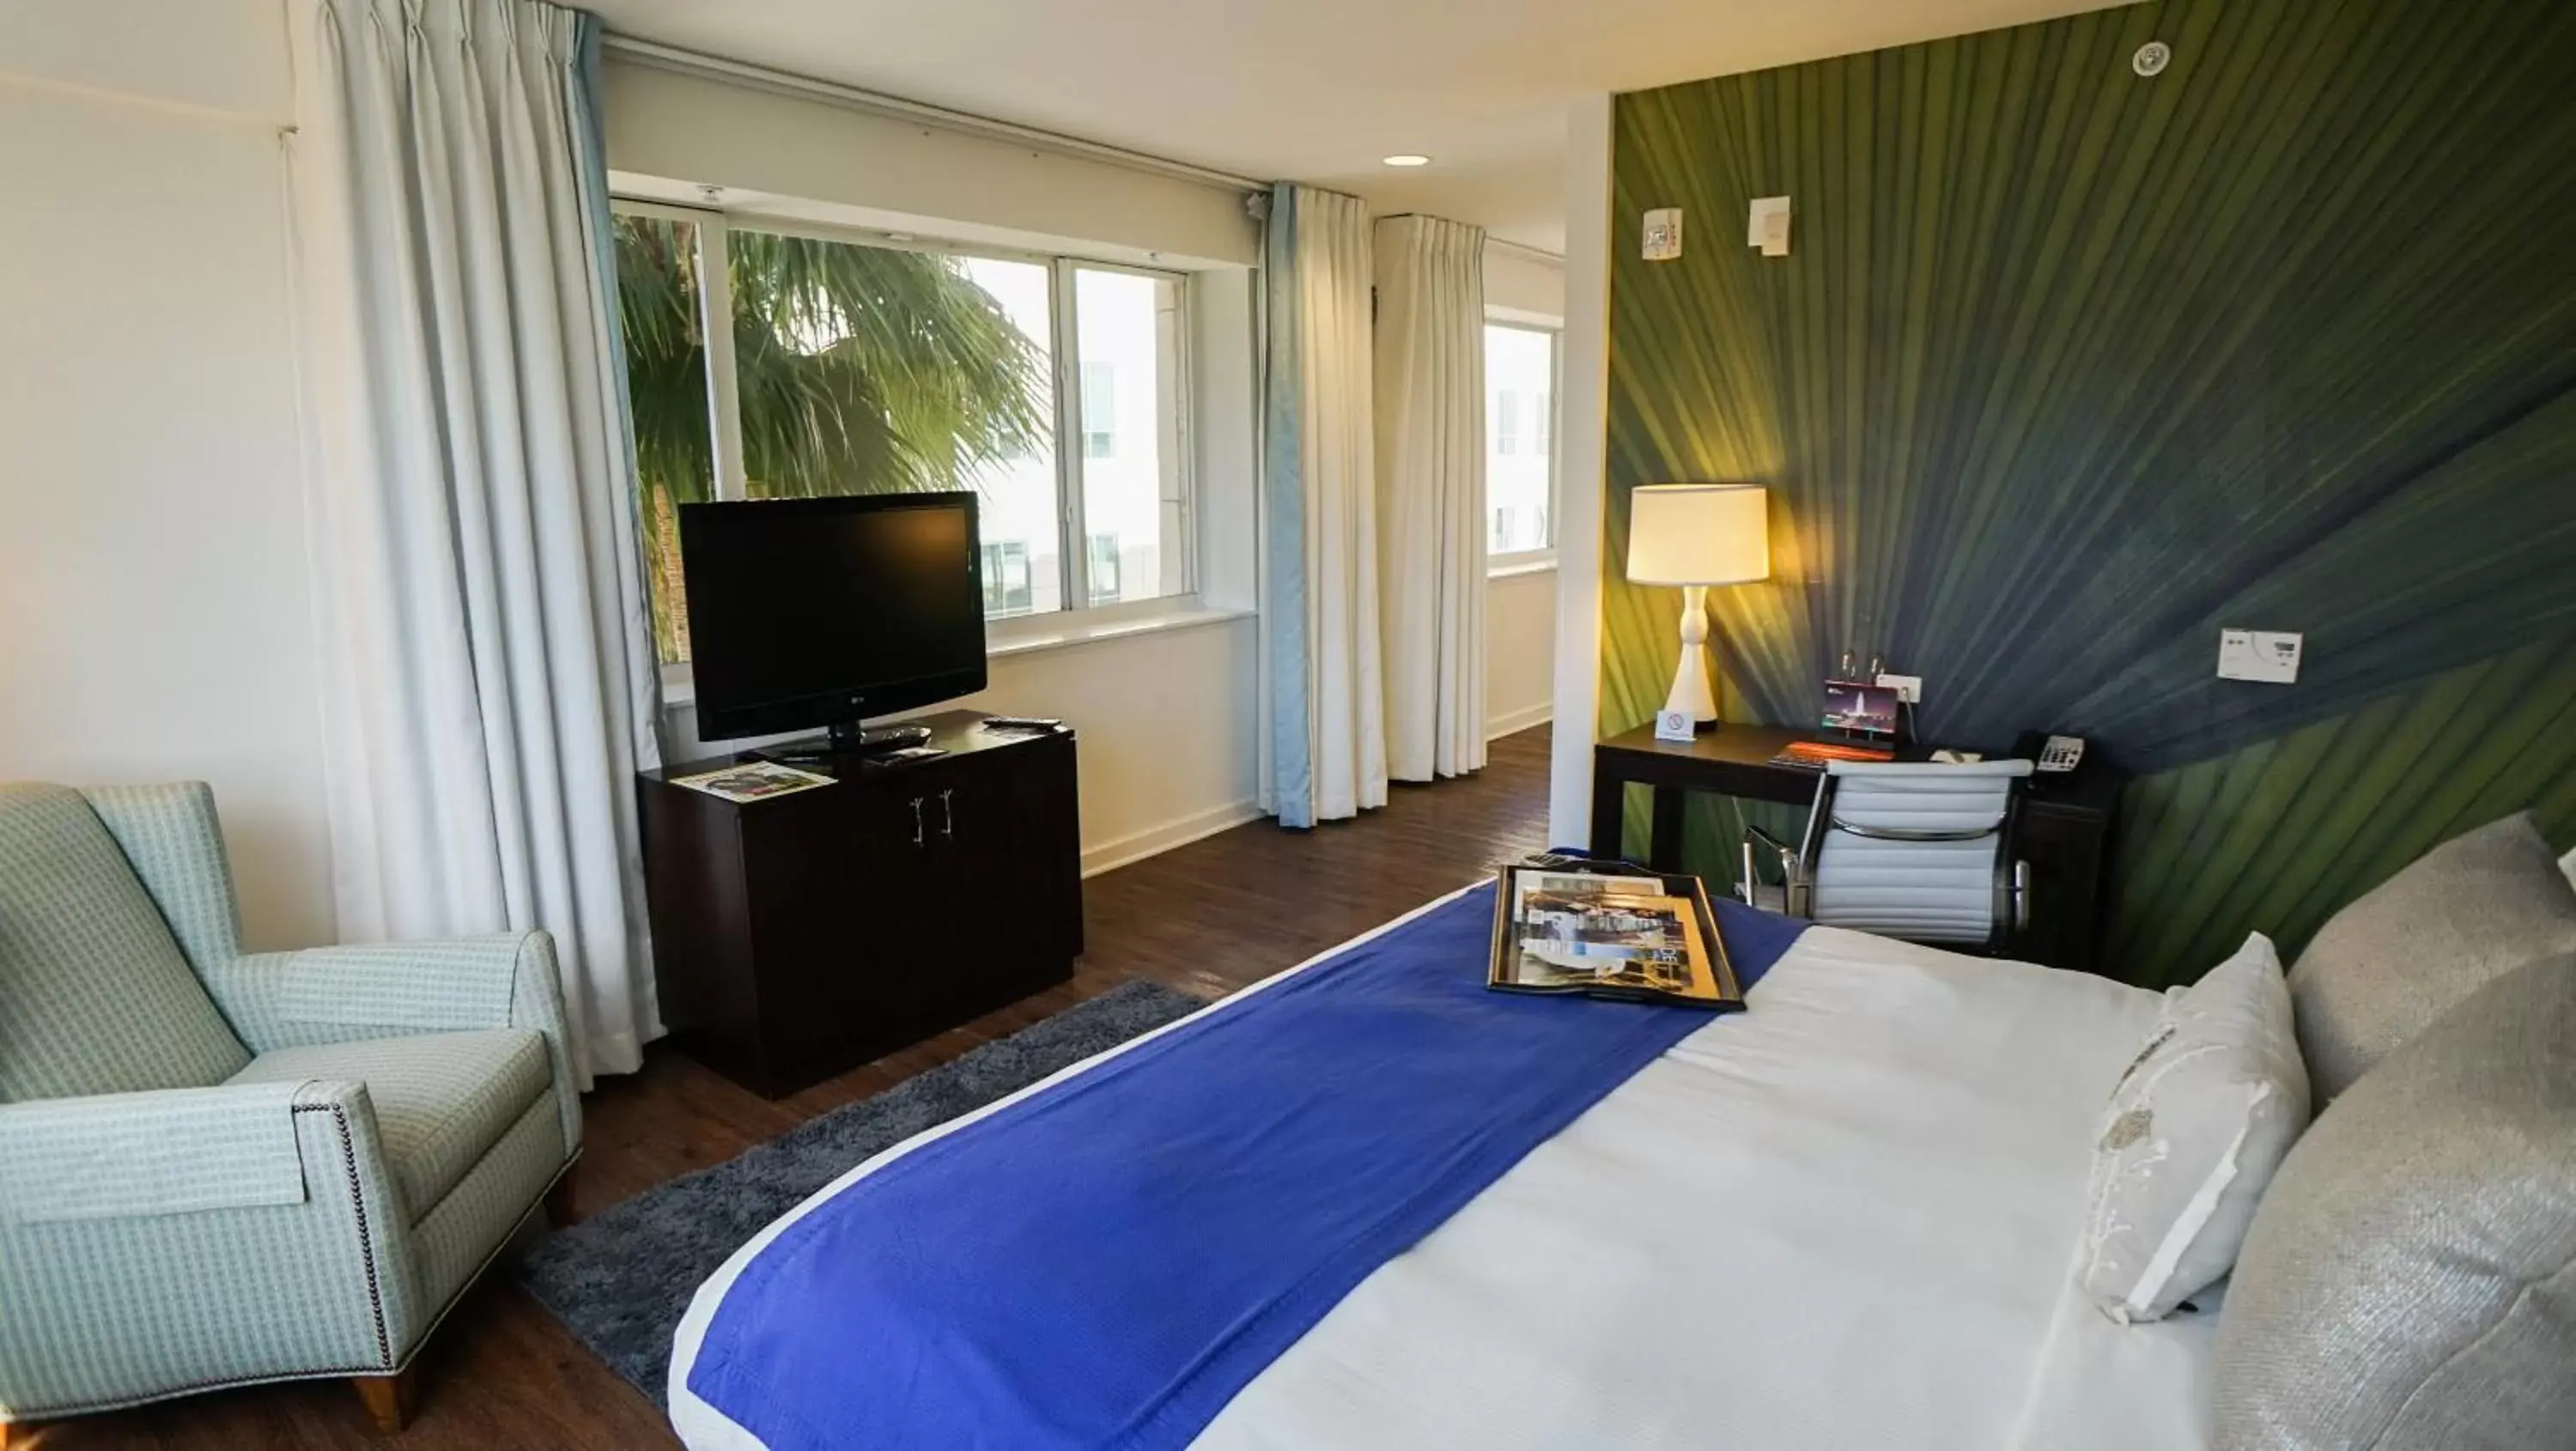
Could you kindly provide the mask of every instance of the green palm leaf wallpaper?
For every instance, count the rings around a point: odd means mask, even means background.
[[[1725,714],[1739,720],[1809,720],[1825,669],[1847,647],[1927,678],[1923,738],[1995,749],[2027,727],[2080,733],[2138,778],[2124,800],[2108,961],[2135,982],[2188,981],[2257,927],[2294,949],[2328,913],[2443,836],[2528,805],[2562,848],[2576,838],[2576,164],[2576,7],[2511,0],[2165,0],[2023,27],[1621,96],[1616,105],[1601,728],[1615,732],[1649,719],[1672,674],[1677,593],[1623,582],[1628,489],[1647,482],[1754,481],[1773,489],[1774,580],[1713,593]],[[2304,630],[2307,655],[2295,687],[2216,681],[2219,627]],[[1794,198],[1793,255],[1771,260],[1740,244],[1750,198]],[[1701,803],[1686,835],[1697,868],[1720,874],[1741,806]],[[1676,262],[1638,259],[1642,212],[1683,207],[1690,245]],[[2150,39],[2173,47],[2162,75],[2135,76],[2130,56]]]

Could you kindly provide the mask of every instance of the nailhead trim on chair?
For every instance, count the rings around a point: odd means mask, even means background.
[[[394,1363],[372,1243],[372,1234],[364,1203],[364,1197],[345,1110],[335,1104],[297,1106],[291,1112],[298,1115],[315,1112],[330,1112],[336,1123],[345,1174],[357,1220],[357,1225],[382,1368],[392,1370]]]

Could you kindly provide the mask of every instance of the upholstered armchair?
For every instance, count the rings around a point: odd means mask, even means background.
[[[11,1426],[234,1385],[287,1378],[352,1377],[379,1424],[397,1429],[409,1406],[409,1366],[431,1330],[540,1203],[563,1204],[582,1131],[552,940],[543,931],[436,942],[244,955],[235,900],[211,793],[202,783],[79,791],[49,785],[0,785],[0,1445]]]

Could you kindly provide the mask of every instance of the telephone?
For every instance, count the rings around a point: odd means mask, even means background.
[[[2016,744],[2014,756],[2033,760],[2036,773],[2048,776],[2066,776],[2077,770],[2083,760],[2087,743],[2082,737],[2025,732]]]

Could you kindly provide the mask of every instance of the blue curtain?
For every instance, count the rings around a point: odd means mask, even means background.
[[[1264,629],[1270,692],[1270,761],[1264,801],[1285,826],[1303,827],[1384,804],[1387,778],[1379,628],[1371,366],[1370,241],[1366,206],[1354,197],[1284,184],[1274,190],[1266,248]]]

